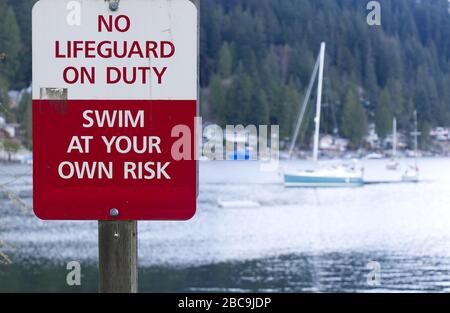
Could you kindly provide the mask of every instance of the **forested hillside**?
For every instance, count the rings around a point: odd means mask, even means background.
[[[351,139],[356,147],[366,131],[368,122],[376,122],[378,133],[383,137],[390,131],[392,116],[398,117],[400,129],[410,130],[414,108],[418,110],[421,128],[450,124],[450,18],[447,0],[381,0],[382,14],[382,26],[369,26],[366,22],[366,0],[201,0],[201,67],[202,113],[205,119],[221,124],[232,123],[280,124],[282,135],[287,137],[291,132],[296,114],[311,73],[321,40],[327,43],[324,96],[323,133],[338,130],[341,135]],[[5,103],[6,90],[25,88],[31,81],[31,49],[30,12],[33,0],[0,0],[0,102]],[[28,99],[15,112],[20,123],[25,123]]]

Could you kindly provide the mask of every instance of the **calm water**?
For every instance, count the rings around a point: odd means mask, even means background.
[[[258,163],[233,162],[201,163],[201,193],[198,203],[198,215],[190,222],[139,222],[140,291],[280,291],[289,292],[342,291],[346,292],[361,291],[450,291],[450,159],[424,159],[419,162],[424,182],[417,184],[376,184],[357,189],[284,189],[280,174],[261,172]],[[19,203],[0,193],[0,238],[8,245],[2,249],[13,261],[13,265],[0,265],[0,291],[97,291],[97,222],[44,222],[35,218],[28,207],[31,203],[31,167],[0,165],[0,187],[12,191],[25,202]],[[364,161],[366,168],[366,179],[373,181],[398,181],[402,173],[385,171],[386,160]],[[74,259],[82,264],[82,287],[69,288],[65,282],[65,264]],[[367,284],[368,264],[371,260],[381,264],[381,286],[374,288]],[[216,204],[220,200],[252,200],[260,203],[260,207],[223,209]],[[282,164],[288,167],[305,166],[301,163]]]

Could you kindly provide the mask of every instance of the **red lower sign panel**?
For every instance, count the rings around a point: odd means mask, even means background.
[[[188,220],[196,213],[196,162],[194,157],[196,101],[62,100],[33,100],[33,132],[34,210],[37,216],[45,220]]]

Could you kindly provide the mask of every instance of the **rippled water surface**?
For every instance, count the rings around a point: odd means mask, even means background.
[[[140,291],[345,291],[450,291],[450,159],[423,159],[419,162],[423,182],[416,184],[397,183],[402,173],[385,171],[386,160],[364,161],[366,179],[375,182],[386,181],[391,183],[374,184],[354,189],[284,189],[280,174],[262,172],[258,163],[236,162],[206,162],[201,164],[200,191],[198,202],[198,214],[190,222],[139,222],[139,235]],[[13,265],[0,265],[0,291],[95,291],[97,283],[97,222],[44,222],[35,218],[29,208],[32,202],[31,167],[15,165],[0,165],[0,237],[7,245],[2,249],[13,261]],[[65,262],[73,260],[81,261],[83,274],[82,287],[68,288],[65,282]],[[375,288],[367,285],[368,265],[372,260],[381,264],[381,285]],[[218,201],[252,200],[260,204],[257,208],[218,208]],[[304,162],[283,164],[283,168],[305,166]]]

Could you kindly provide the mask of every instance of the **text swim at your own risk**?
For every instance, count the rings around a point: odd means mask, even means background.
[[[167,170],[172,162],[122,162],[118,165],[113,162],[76,162],[64,161],[59,164],[58,169],[59,177],[66,180],[73,179],[115,179],[114,171],[120,173],[121,178],[125,180],[170,180],[171,178]],[[159,155],[163,153],[161,145],[161,138],[158,136],[138,135],[130,136],[120,135],[122,136],[100,136],[100,140],[102,147],[107,155],[127,155],[131,153],[137,155]],[[130,110],[86,110],[82,112],[83,120],[82,127],[87,129],[94,128],[145,128],[145,111],[139,111],[133,112]],[[67,150],[68,154],[76,153],[83,154],[89,154],[97,138],[93,136],[73,136]],[[120,166],[120,170],[115,170],[116,166]]]

